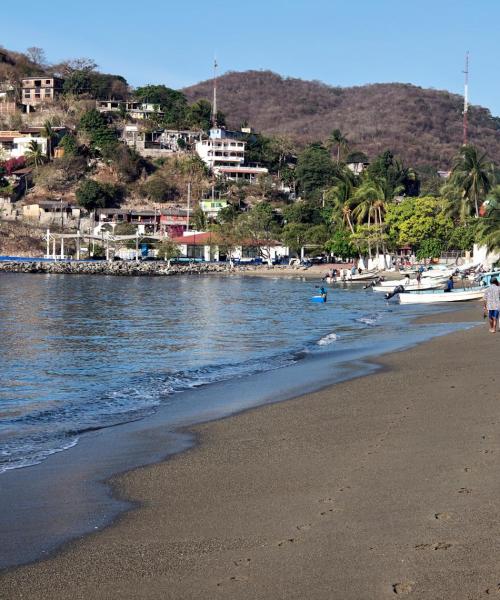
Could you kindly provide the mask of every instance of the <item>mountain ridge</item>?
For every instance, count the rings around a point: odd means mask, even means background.
[[[352,143],[352,149],[363,151],[372,158],[388,148],[411,165],[449,168],[462,143],[462,123],[463,97],[444,90],[437,90],[404,83],[377,83],[348,87],[332,86],[321,82],[281,76],[271,71],[250,70],[242,72],[231,71],[218,78],[218,107],[226,115],[228,126],[237,127],[246,121],[258,131],[268,135],[284,135],[301,144],[326,140],[333,129],[339,128]],[[500,164],[500,118],[492,116],[489,109],[473,105],[469,109],[469,141],[484,150],[493,161]],[[190,102],[205,98],[211,100],[213,83],[211,79],[182,89]]]

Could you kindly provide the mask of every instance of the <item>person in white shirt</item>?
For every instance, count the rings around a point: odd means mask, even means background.
[[[497,330],[497,327],[500,309],[500,290],[497,278],[492,278],[490,287],[486,291],[484,295],[484,310],[488,312],[489,325],[490,327],[489,331],[494,334]]]

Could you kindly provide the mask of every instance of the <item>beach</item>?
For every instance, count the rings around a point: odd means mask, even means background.
[[[374,374],[345,382],[293,400],[253,409],[233,417],[191,428],[199,444],[167,461],[115,477],[112,482],[116,495],[133,499],[140,507],[121,516],[113,526],[70,544],[49,559],[5,572],[0,579],[0,598],[28,598],[248,598],[373,599],[403,596],[432,599],[496,597],[500,591],[496,553],[499,533],[497,460],[500,422],[497,351],[499,340],[483,326],[447,335],[376,360],[383,367]],[[479,320],[479,303],[464,310],[431,319]]]

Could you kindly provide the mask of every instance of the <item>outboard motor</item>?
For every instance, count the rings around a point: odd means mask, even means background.
[[[385,299],[388,300],[399,294],[404,292],[404,287],[401,285],[399,285],[395,287],[392,292],[389,292],[384,295]]]

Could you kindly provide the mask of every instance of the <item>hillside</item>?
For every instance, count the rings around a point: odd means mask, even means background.
[[[220,110],[225,113],[229,125],[235,127],[246,121],[257,130],[267,134],[282,134],[302,143],[326,139],[333,129],[339,128],[351,142],[351,149],[360,149],[371,157],[389,148],[411,165],[431,165],[437,168],[448,168],[462,141],[462,116],[463,98],[448,92],[422,88],[408,84],[376,84],[347,88],[331,87],[320,82],[281,77],[268,71],[228,72],[218,79],[218,101]],[[492,117],[488,109],[475,106],[470,108],[470,142],[484,149],[496,163],[500,164],[500,118]],[[202,98],[211,99],[212,79],[182,90],[191,102]]]

